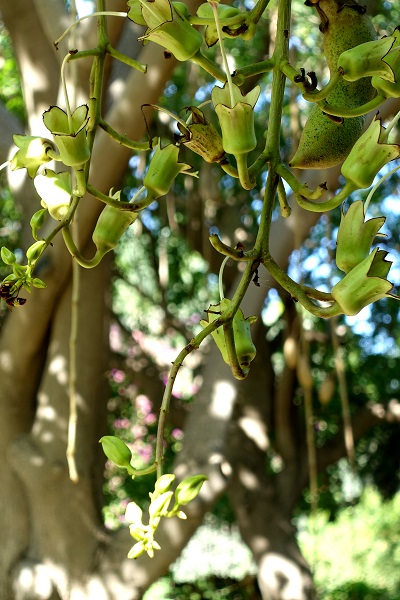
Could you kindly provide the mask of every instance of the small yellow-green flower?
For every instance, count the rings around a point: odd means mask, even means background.
[[[344,314],[348,316],[353,316],[357,314],[367,305],[385,297],[391,297],[399,299],[397,296],[389,293],[393,287],[392,283],[386,279],[392,264],[390,261],[386,261],[387,252],[376,248],[371,254],[355,267],[338,283],[334,287],[332,291],[332,296],[339,306]]]
[[[351,183],[358,189],[365,189],[371,186],[375,177],[383,166],[400,156],[400,146],[396,144],[390,144],[386,143],[386,139],[385,130],[382,126],[379,118],[376,116],[367,129],[357,141],[342,166],[341,171],[347,182]]]
[[[167,194],[174,180],[179,173],[189,171],[192,167],[185,163],[178,162],[179,147],[173,144],[169,144],[163,148],[159,145],[157,146],[144,179],[143,183],[147,190],[149,195],[154,199]],[[197,173],[191,173],[194,177]]]
[[[43,113],[43,120],[46,127],[53,135],[55,141],[62,161],[66,166],[77,167],[87,162],[90,157],[90,150],[87,142],[86,133],[86,126],[89,120],[87,105],[81,105],[68,117],[67,113],[57,106],[53,106],[48,110]]]
[[[57,173],[47,168],[41,175],[37,175],[34,179],[34,186],[41,199],[41,205],[46,208],[53,219],[58,220],[64,219],[69,209],[72,193],[72,186],[70,173],[65,171]]]
[[[131,20],[140,25],[147,25],[148,29],[143,37],[138,39],[146,41],[150,40],[162,46],[172,53],[179,61],[185,61],[193,57],[199,50],[203,42],[203,36],[187,21],[187,7],[182,3],[173,3],[168,0],[128,0],[128,5],[129,9],[128,16]]]
[[[360,200],[351,204],[347,212],[342,207],[342,215],[337,238],[336,261],[338,268],[346,273],[350,271],[366,258],[369,254],[371,246],[378,232],[383,225],[386,219],[384,216],[378,217],[365,221],[364,208],[363,202]]]
[[[29,177],[33,178],[36,174],[39,167],[44,164],[52,160],[52,157],[48,154],[50,150],[54,152],[54,145],[48,139],[39,137],[19,135],[15,134],[13,138],[14,143],[19,149],[14,155],[10,162],[10,169],[15,170],[26,167]]]
[[[395,81],[395,75],[390,65],[387,61],[388,54],[395,42],[395,38],[391,36],[377,40],[366,42],[356,46],[344,52],[339,56],[337,64],[338,68],[342,71],[343,78],[347,81],[353,82],[367,76],[377,76],[391,82]]]
[[[239,87],[234,84],[230,86],[226,83],[223,88],[216,86],[213,88],[211,96],[212,102],[218,117],[222,133],[223,147],[226,153],[235,155],[246,154],[251,151],[256,147],[257,142],[254,125],[254,108],[260,94],[261,89],[259,85],[243,96]]]
[[[400,41],[400,29],[397,27],[392,36],[395,40],[394,44],[389,52],[385,57],[385,61],[391,69],[394,75],[393,79],[386,79],[380,76],[373,76],[371,79],[371,84],[377,91],[381,95],[387,98],[391,97],[396,98],[400,98],[400,53],[399,49]]]

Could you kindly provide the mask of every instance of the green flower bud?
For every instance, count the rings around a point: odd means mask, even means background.
[[[137,526],[136,524],[131,524],[129,527],[130,534],[134,539],[138,541],[142,541],[146,540],[147,535],[147,531],[145,527],[146,526],[141,525]]]
[[[137,526],[142,523],[142,511],[140,507],[134,502],[133,501],[129,503],[128,502],[125,513],[125,518],[126,522],[131,523]]]
[[[43,208],[35,212],[32,216],[30,220],[30,225],[32,230],[32,234],[35,239],[36,239],[37,234],[37,230],[41,228],[44,224],[46,217],[47,213],[47,209]]]
[[[47,209],[52,218],[59,221],[64,219],[69,209],[72,193],[72,186],[70,173],[65,171],[57,173],[49,169],[45,169],[42,175],[37,175],[34,180],[34,184],[37,192],[41,198],[41,203],[44,208]]]
[[[382,298],[389,297],[399,298],[389,293],[393,286],[386,278],[392,263],[384,260],[388,252],[376,249],[371,254],[355,267],[338,283],[334,287],[332,291],[332,296],[339,306],[344,314],[348,316],[353,316],[359,313],[365,306]]]
[[[379,118],[375,117],[367,129],[357,141],[342,166],[341,171],[347,182],[351,183],[358,189],[365,189],[371,186],[375,177],[383,166],[400,156],[400,146],[396,144],[387,144],[384,129]]]
[[[43,289],[47,287],[45,282],[43,281],[39,278],[33,278],[32,281],[32,285],[36,288]]]
[[[221,163],[226,159],[221,137],[213,125],[208,122],[201,111],[193,106],[186,109],[192,113],[192,121],[184,127],[179,121],[177,125],[181,134],[177,139],[178,142],[189,148],[194,152],[201,156],[207,163]]]
[[[204,482],[208,479],[205,475],[200,474],[198,475],[192,476],[184,479],[177,487],[175,491],[175,497],[177,505],[186,505],[198,496],[199,493]]]
[[[19,149],[14,155],[10,162],[10,169],[15,170],[26,167],[29,177],[33,178],[36,174],[39,167],[53,159],[47,155],[49,150],[54,150],[54,145],[47,139],[39,137],[19,135],[15,134],[13,138],[14,143]]]
[[[150,520],[156,519],[161,517],[165,515],[168,510],[168,507],[170,503],[173,493],[172,491],[167,491],[160,495],[154,500],[151,503],[149,507],[149,512]]]
[[[128,447],[121,439],[114,436],[104,436],[99,440],[102,445],[104,453],[108,458],[118,466],[124,468],[130,467],[130,463],[132,456],[130,449]]]
[[[22,265],[20,265],[16,263],[15,262],[12,266],[14,275],[16,279],[20,279],[25,280],[27,269],[28,271],[28,266]]]
[[[218,117],[222,132],[223,148],[229,154],[238,155],[247,153],[253,150],[256,146],[257,142],[255,134],[254,121],[254,107],[258,99],[260,92],[260,86],[257,86],[243,97],[239,87],[232,83],[232,89],[226,83],[223,88],[216,86],[212,89],[211,99]]]
[[[143,540],[138,542],[132,547],[127,556],[130,559],[135,559],[139,557],[145,550],[145,540],[144,542]]]
[[[1,246],[1,258],[4,263],[10,266],[16,263],[16,258],[13,252],[11,251],[7,248],[3,246],[2,248]]]
[[[139,213],[119,209],[106,204],[99,217],[92,235],[92,239],[97,249],[98,253],[102,256],[116,247],[123,234],[131,224],[135,222]]]
[[[342,206],[342,215],[337,238],[336,263],[339,269],[347,273],[365,259],[369,254],[371,246],[379,230],[383,225],[386,219],[382,216],[371,219],[365,222],[364,208],[362,200],[352,203],[346,213]]]
[[[75,109],[70,118],[63,110],[56,106],[52,106],[49,110],[43,113],[43,120],[46,127],[54,136],[60,155],[62,161],[66,166],[79,167],[88,161],[90,157],[90,151],[86,136],[86,126],[89,120],[87,105],[81,105]]]
[[[151,497],[155,499],[158,496],[170,490],[172,486],[175,479],[175,475],[171,474],[165,474],[158,478],[155,484],[154,492]]]
[[[395,81],[394,74],[389,64],[387,63],[386,58],[395,41],[395,37],[386,37],[379,40],[369,41],[361,44],[342,53],[338,59],[337,66],[342,72],[343,78],[347,81],[353,82],[367,76],[377,76],[391,82]]]
[[[38,260],[46,246],[46,242],[42,240],[36,242],[28,248],[26,252],[26,256],[28,260],[28,264],[30,265]]]
[[[178,158],[179,148],[173,144],[169,144],[163,148],[158,145],[152,158],[143,182],[149,193],[154,199],[167,194],[174,180],[179,173],[187,171],[192,168],[187,164],[178,162]]]
[[[242,311],[239,308],[234,317],[232,324],[235,347],[238,362],[243,371],[248,372],[251,361],[256,357],[256,349],[251,338],[250,326],[258,319],[254,316],[250,316],[245,319]],[[211,322],[218,318],[222,312],[229,310],[232,302],[228,299],[224,298],[219,304],[210,306],[208,313],[209,321],[201,320],[200,323],[204,328]],[[224,334],[222,325],[211,334],[226,364],[230,365]]]
[[[130,9],[128,13],[128,18],[141,25],[147,25],[148,29],[143,37],[139,38],[145,41],[150,40],[162,46],[172,53],[179,61],[185,61],[193,57],[199,50],[203,42],[203,38],[201,34],[191,26],[188,20],[184,16],[186,11],[181,11],[179,3],[177,7],[168,0],[154,0],[150,3],[143,0],[128,0],[128,6]]]

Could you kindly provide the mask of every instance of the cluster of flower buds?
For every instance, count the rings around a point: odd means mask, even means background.
[[[201,474],[185,478],[178,485],[174,491],[172,490],[175,480],[175,474],[165,474],[158,477],[155,483],[154,491],[149,493],[151,502],[148,509],[149,515],[148,525],[144,525],[142,519],[143,513],[140,507],[134,502],[130,502],[126,507],[125,518],[130,525],[130,533],[136,542],[129,552],[127,557],[134,559],[146,552],[150,557],[154,557],[154,550],[161,548],[155,540],[154,535],[163,516],[169,518],[175,516],[182,519],[187,518],[181,507],[187,505],[197,497],[207,477]],[[104,436],[100,439],[105,455],[118,466],[126,469],[133,478],[137,473],[132,466],[132,454],[130,449],[121,439],[114,436]]]

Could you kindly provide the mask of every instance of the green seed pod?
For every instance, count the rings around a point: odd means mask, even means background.
[[[202,474],[186,477],[176,488],[175,493],[176,503],[179,505],[185,505],[192,501],[193,499],[197,497],[200,491],[203,484],[208,478]]]
[[[341,163],[346,157],[362,132],[364,120],[364,116],[352,118],[345,118],[342,123],[334,121],[315,106],[312,110],[303,130],[298,148],[290,163],[291,167],[304,169],[308,168],[319,169],[329,168]],[[339,56],[345,51],[362,43],[376,39],[376,33],[370,20],[365,13],[365,9],[354,2],[343,3],[338,0],[319,0],[319,2],[306,2],[315,5],[321,18],[320,28],[323,33],[323,44],[327,63],[331,73],[335,72]],[[354,82],[349,82],[341,80],[333,92],[328,96],[327,101],[338,108],[343,107],[350,108],[360,106],[373,98],[374,92],[370,82],[371,78],[367,77]]]

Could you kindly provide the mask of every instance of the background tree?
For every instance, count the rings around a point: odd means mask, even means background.
[[[105,260],[98,268],[80,273],[80,296],[72,295],[71,259],[60,238],[46,254],[36,274],[47,282],[47,290],[33,290],[23,310],[5,311],[0,342],[1,391],[1,526],[4,551],[0,554],[0,598],[139,598],[152,581],[164,573],[219,497],[226,491],[244,539],[254,553],[262,597],[279,600],[311,598],[312,579],[308,565],[299,550],[291,520],[310,478],[304,410],[309,392],[287,350],[312,362],[314,381],[321,382],[333,366],[329,324],[308,320],[301,328],[295,305],[285,292],[280,289],[280,317],[257,324],[257,354],[250,377],[241,383],[232,378],[213,345],[200,352],[191,365],[203,381],[192,405],[176,399],[169,422],[184,429],[184,445],[173,466],[178,478],[201,471],[209,477],[197,502],[188,506],[189,521],[167,520],[156,537],[163,549],[152,560],[142,557],[133,563],[126,558],[131,541],[125,528],[112,533],[104,527],[101,513],[104,458],[97,440],[107,432],[108,368],[120,369],[134,387],[128,392],[118,389],[120,399],[111,404],[115,414],[140,395],[148,396],[157,410],[169,358],[164,360],[166,332],[172,346],[193,337],[193,314],[199,315],[211,302],[204,296],[206,259],[213,274],[219,270],[220,257],[208,246],[208,229],[215,226],[230,246],[238,241],[251,245],[262,196],[237,190],[211,166],[202,164],[199,181],[181,179],[167,200],[145,212],[119,253],[115,267]],[[3,86],[1,161],[9,159],[13,133],[47,134],[41,116],[60,95],[60,64],[69,46],[54,50],[53,42],[69,24],[64,2],[0,1],[5,53],[11,43],[19,69],[24,108],[18,102],[18,84],[11,91]],[[394,468],[385,470],[399,419],[396,392],[398,358],[394,349],[379,357],[379,344],[396,339],[397,308],[387,303],[384,314],[374,307],[370,322],[380,323],[369,336],[354,336],[348,326],[341,340],[348,350],[354,439],[361,442],[360,456],[374,455],[375,464],[367,470],[390,496],[396,489]],[[123,70],[111,60],[106,65],[105,101],[107,120],[113,128],[139,141],[147,133],[140,106],[156,103],[164,92],[164,103],[182,106],[201,101],[202,88],[210,84],[196,66],[178,65],[153,43],[142,48],[136,41],[141,31],[123,19],[108,19],[110,43],[148,65],[147,74]],[[318,472],[322,475],[346,453],[341,421],[337,387],[330,407],[314,403]],[[96,138],[91,167],[91,184],[105,193],[122,185],[132,153],[101,133]],[[77,352],[78,425],[76,442],[79,482],[71,483],[65,456],[68,436],[69,388],[68,366],[71,299],[79,304]],[[297,209],[288,221],[277,217],[270,240],[275,260],[284,268],[319,216]],[[31,245],[30,217],[38,205],[38,196],[23,171],[9,173],[10,188],[23,218],[17,248]],[[87,257],[92,254],[91,234],[99,213],[99,204],[88,195],[80,206],[77,226],[79,243]],[[274,281],[260,270],[260,287],[251,286],[243,304],[244,314],[260,314]],[[90,64],[79,60],[76,77],[77,104],[86,101]],[[95,46],[95,23],[89,20],[81,24],[76,45],[80,49]],[[337,186],[338,171],[305,175],[310,187],[326,180],[331,191]],[[6,188],[1,197],[8,219],[1,225],[8,234],[15,211]],[[268,53],[268,37],[260,35],[252,46],[253,58],[264,59]],[[300,119],[295,102],[287,106],[283,134]],[[125,183],[128,196],[144,163],[137,158]],[[224,285],[235,288],[239,270],[227,265]],[[374,431],[375,452],[368,448],[367,432],[382,424],[386,426]],[[313,238],[328,247],[321,224]],[[310,9],[295,6],[300,24]],[[111,9],[126,11],[126,3],[113,0]],[[381,30],[392,19],[376,16]],[[264,121],[269,101],[267,95],[259,119]],[[110,319],[114,354],[108,353]],[[231,52],[240,64],[240,50],[232,43]],[[388,103],[380,112],[391,115],[394,103]],[[274,27],[274,11],[270,11],[266,25]],[[318,265],[325,257],[311,248]],[[112,279],[114,301],[110,301],[109,284]],[[281,356],[286,337],[286,362]],[[383,371],[387,382],[381,386]]]

